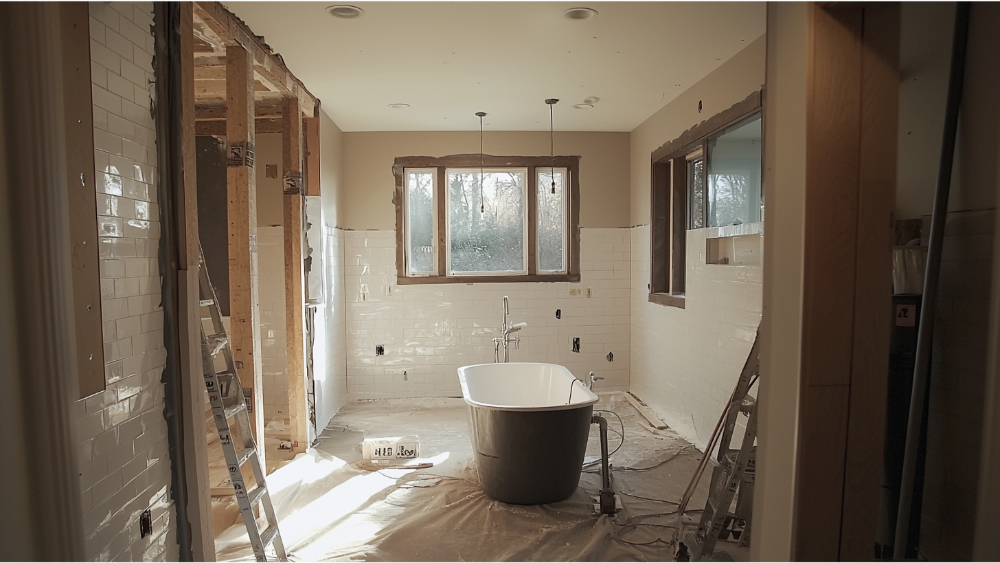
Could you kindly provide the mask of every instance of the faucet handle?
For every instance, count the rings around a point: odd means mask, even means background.
[[[596,381],[604,380],[606,378],[602,377],[596,377],[593,371],[589,372],[589,388],[592,390]]]

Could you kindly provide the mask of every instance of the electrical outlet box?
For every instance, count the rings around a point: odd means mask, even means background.
[[[577,353],[581,352],[580,351],[580,338],[578,337],[574,337],[572,343],[572,352]]]
[[[591,298],[592,296],[592,290],[591,288],[587,288],[586,291],[586,296],[587,298]]]
[[[152,535],[152,518],[150,509],[146,509],[145,511],[141,513],[139,520],[140,530],[140,538],[144,538],[148,535]]]

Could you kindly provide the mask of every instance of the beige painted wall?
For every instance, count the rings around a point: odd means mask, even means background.
[[[751,560],[788,561],[791,556],[793,502],[800,361],[804,194],[805,181],[807,4],[789,3],[768,3],[766,114],[764,148],[766,220],[764,242],[764,281],[761,329],[761,379],[759,392],[757,473],[754,500],[754,535],[751,547]]]
[[[952,3],[904,2],[901,11],[901,65],[898,178],[896,219],[913,219],[932,212],[941,148],[951,51],[952,25],[955,9]],[[994,160],[997,141],[995,122],[999,114],[996,93],[1000,86],[1000,73],[979,71],[990,66],[990,54],[999,48],[994,34],[970,35],[966,76],[975,76],[975,80],[967,81],[963,98],[955,165],[949,201],[949,211],[985,209],[995,206],[989,187],[995,173],[990,164]],[[974,16],[974,21],[992,17],[987,8],[980,7]]]
[[[391,167],[396,156],[443,156],[453,154],[478,154],[480,143],[479,131],[467,132],[353,132],[343,134],[345,167],[342,227],[356,229],[395,229],[395,211],[392,201],[394,182]],[[629,133],[587,132],[555,132],[555,151],[557,155],[578,155],[582,156],[580,173],[581,203],[580,226],[590,228],[629,227]],[[483,151],[488,155],[550,155],[549,133],[545,132],[503,132],[485,131]]]
[[[341,130],[322,109],[320,115],[320,174],[324,221],[328,227],[345,227],[342,223],[342,213],[344,197],[343,181],[344,173],[344,162],[343,158],[344,136]]]
[[[283,191],[282,178],[284,173],[283,166],[283,156],[282,135],[278,133],[256,134],[255,145],[255,165],[257,192],[258,227],[279,226],[283,224]],[[275,178],[266,178],[266,165],[277,165],[277,173]]]
[[[763,86],[764,78],[766,36],[761,36],[717,69],[673,100],[631,132],[630,166],[631,176],[629,223],[633,225],[650,223],[650,155],[656,148],[680,136],[684,131],[730,107]],[[698,111],[698,102],[702,101],[702,111]]]

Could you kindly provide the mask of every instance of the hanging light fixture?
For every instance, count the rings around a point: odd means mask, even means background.
[[[484,169],[483,162],[484,164],[483,141],[483,119],[487,114],[481,111],[474,114],[479,117],[480,123],[480,154],[481,158],[480,177],[479,176],[480,184],[481,208],[481,214],[485,213],[484,197],[483,192]]]
[[[550,163],[551,187],[551,193],[556,194],[556,185],[554,173],[554,131],[553,110],[553,106],[560,100],[556,99],[546,99],[545,102],[550,107],[550,155],[551,159]]]

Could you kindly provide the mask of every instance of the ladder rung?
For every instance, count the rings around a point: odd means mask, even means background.
[[[257,504],[266,492],[266,488],[260,486],[256,486],[248,495],[248,501],[251,507]]]
[[[256,453],[255,448],[249,447],[251,448],[246,448],[237,453],[238,461],[237,459],[239,465],[242,466],[250,457]]]
[[[214,300],[212,299],[203,299],[205,300],[200,300],[200,307],[206,307],[210,306],[214,304]]]
[[[245,403],[240,402],[230,407],[226,408],[225,415],[227,420],[231,418],[240,412],[246,409]]]
[[[278,533],[278,529],[277,526],[272,524],[265,531],[260,534],[261,540],[262,545],[266,548],[271,544]]]

